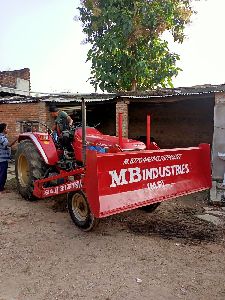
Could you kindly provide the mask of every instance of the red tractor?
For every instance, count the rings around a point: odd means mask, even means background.
[[[73,156],[69,157],[63,147],[56,142],[49,129],[44,132],[28,132],[20,135],[15,162],[16,177],[19,193],[28,200],[51,197],[61,194],[66,194],[69,213],[74,223],[80,228],[87,231],[92,229],[100,218],[121,212],[141,207],[148,211],[153,211],[162,201],[176,197],[211,188],[210,155],[210,146],[202,143],[199,147],[180,149],[160,150],[156,143],[150,141],[150,118],[147,119],[147,145],[139,141],[122,137],[122,115],[119,116],[119,137],[104,135],[94,128],[86,126],[86,112],[84,99],[82,99],[82,127],[74,127],[70,133],[72,146],[74,150]]]

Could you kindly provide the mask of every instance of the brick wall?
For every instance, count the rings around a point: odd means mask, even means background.
[[[105,134],[111,135],[115,135],[116,133],[115,115],[116,113],[116,105],[115,103],[111,104],[107,103],[98,105],[89,104],[88,102],[87,107],[87,125],[94,126],[92,125],[100,124],[95,128]]]
[[[118,101],[116,105],[116,135],[118,135],[118,119],[119,113],[123,113],[123,125],[122,127],[123,137],[128,137],[128,130],[129,122],[128,111],[129,101]]]
[[[14,104],[10,103],[12,104],[1,104],[0,107],[1,122],[3,123],[7,123],[8,125],[9,132],[8,133],[8,137],[10,141],[20,133],[20,123],[18,123],[18,121],[22,121],[35,120],[45,123],[49,122],[49,114],[45,103],[26,103]]]
[[[23,68],[25,69],[10,71],[6,71],[0,72],[0,85],[3,87],[16,88],[17,84],[17,78],[23,79],[29,81],[30,83],[30,72],[29,68]]]
[[[191,99],[178,101],[170,103],[130,103],[129,108],[129,137],[134,138],[141,136],[146,136],[146,117],[149,113],[151,117],[151,135],[162,148],[167,148],[182,147],[195,146],[203,142],[212,144],[214,117],[214,95],[210,99]]]

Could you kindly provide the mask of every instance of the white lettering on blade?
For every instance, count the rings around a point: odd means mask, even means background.
[[[166,187],[165,186],[164,181],[162,180],[160,181],[155,182],[151,183],[148,183],[147,185],[148,189],[152,190],[156,190],[162,188]]]
[[[121,169],[118,174],[116,170],[109,171],[109,175],[111,175],[112,183],[111,181],[110,187],[115,187],[132,183],[136,183],[142,181],[150,180],[154,180],[166,177],[175,176],[186,174],[190,173],[189,165],[187,164],[183,164],[179,165],[176,165],[160,167],[156,168],[142,169],[138,167],[133,168]]]
[[[127,180],[126,182],[125,174],[127,170],[128,169],[122,169],[121,168],[119,176],[116,171],[117,170],[109,171],[110,176],[111,174],[112,180],[112,185],[111,183],[110,187],[116,187],[117,185],[121,185],[128,184]]]
[[[128,168],[128,170],[130,174],[130,178],[129,183],[132,183],[141,181],[142,177],[140,173],[140,168],[136,167],[137,168]]]
[[[165,161],[180,160],[182,158],[182,154],[180,153],[175,154],[159,155],[155,156],[141,157],[137,157],[126,159],[125,159],[123,163],[124,165],[133,164],[139,164],[149,162],[154,162],[154,161],[158,162]]]

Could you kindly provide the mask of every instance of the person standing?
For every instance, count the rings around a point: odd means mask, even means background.
[[[4,191],[4,187],[6,182],[7,177],[8,161],[10,160],[11,156],[11,149],[10,147],[14,144],[15,144],[18,139],[19,138],[14,139],[10,144],[6,136],[7,134],[7,124],[5,123],[0,123],[0,193]]]

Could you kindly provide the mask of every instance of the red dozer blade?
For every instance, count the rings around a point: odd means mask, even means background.
[[[178,197],[211,188],[211,183],[210,146],[207,144],[200,144],[199,147],[194,147],[181,149],[179,148],[167,150],[149,150],[138,152],[122,152],[110,154],[99,154],[94,151],[88,151],[87,156],[86,174],[84,180],[84,185],[90,207],[92,212],[96,218],[100,218],[125,211]]]

